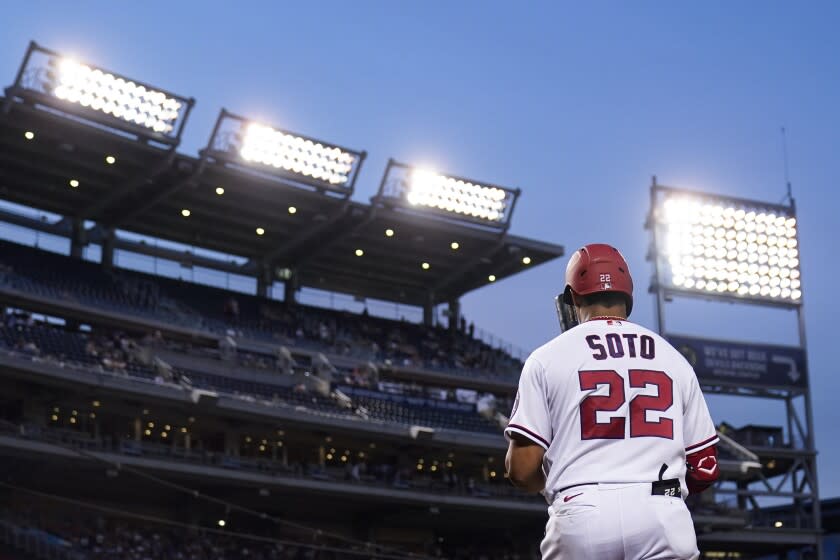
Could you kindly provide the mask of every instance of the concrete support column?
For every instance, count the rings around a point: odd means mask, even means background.
[[[448,305],[449,313],[448,323],[450,332],[454,334],[456,333],[459,327],[460,315],[460,301],[456,299],[449,301]]]
[[[101,256],[100,263],[104,269],[109,270],[113,267],[116,236],[115,229],[109,228],[104,231],[101,249]]]
[[[284,300],[286,305],[290,307],[296,305],[297,301],[297,293],[299,289],[299,284],[296,272],[289,278],[284,281]]]
[[[434,298],[431,292],[428,295],[423,307],[423,324],[428,327],[432,327],[434,322]]]
[[[72,258],[82,259],[84,249],[87,243],[86,234],[84,227],[84,221],[78,218],[73,218],[72,221],[70,255]]]
[[[737,500],[738,505],[739,509],[746,510],[747,508],[747,497],[743,495],[738,495]],[[738,490],[746,491],[748,487],[746,483],[742,481],[738,481],[736,484]]]
[[[273,279],[272,268],[265,263],[261,263],[258,268],[257,273],[257,296],[267,298],[270,296],[270,290],[273,283]]]
[[[238,457],[240,453],[239,439],[237,434],[232,431],[226,431],[224,437],[225,443],[225,447],[224,451],[225,455]]]

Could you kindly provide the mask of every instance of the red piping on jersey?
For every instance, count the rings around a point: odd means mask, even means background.
[[[589,319],[590,321],[595,320],[610,320],[627,321],[627,319],[625,318],[620,317],[616,316],[597,316]]]
[[[546,447],[550,446],[549,442],[545,439],[529,429],[517,424],[508,424],[507,428],[509,429],[511,428],[523,431],[528,435],[542,443]]]
[[[695,449],[703,446],[709,444],[718,440],[718,436],[716,434],[701,442],[697,443],[685,448],[685,452],[690,452]]]

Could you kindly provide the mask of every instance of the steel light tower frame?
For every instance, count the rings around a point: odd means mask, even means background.
[[[786,414],[785,424],[788,438],[786,447],[754,449],[762,459],[764,467],[757,478],[751,481],[738,483],[736,488],[719,487],[715,490],[720,494],[736,496],[740,507],[753,514],[752,525],[745,532],[761,530],[764,523],[772,528],[759,537],[763,541],[793,548],[813,546],[819,560],[823,558],[821,539],[821,517],[818,487],[812,404],[810,385],[806,379],[798,386],[769,382],[749,382],[710,378],[705,378],[698,372],[700,383],[706,393],[757,397],[784,401]],[[712,202],[773,210],[795,219],[796,212],[795,203],[791,196],[788,205],[777,205],[726,196],[720,196],[660,185],[654,175],[650,189],[651,208],[645,226],[651,233],[651,244],[647,259],[653,262],[654,273],[649,290],[654,294],[658,332],[667,339],[671,334],[666,329],[665,304],[675,297],[697,298],[715,301],[786,308],[796,312],[798,325],[798,340],[795,349],[802,352],[803,360],[808,355],[803,301],[774,301],[715,292],[706,293],[677,286],[666,275],[667,257],[662,237],[663,215],[663,197],[681,195],[700,198]],[[762,514],[759,500],[768,499],[792,500],[794,529],[800,529],[799,534],[780,529],[773,533],[772,519]],[[775,466],[777,460],[788,462],[788,468],[775,472],[770,466]],[[805,422],[796,408],[801,399]],[[726,539],[731,543],[738,539]]]

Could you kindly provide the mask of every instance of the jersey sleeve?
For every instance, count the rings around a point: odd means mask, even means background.
[[[543,365],[533,358],[528,358],[525,363],[520,377],[518,390],[509,422],[504,432],[506,439],[510,440],[512,433],[524,436],[547,450],[550,444],[552,432],[550,418],[548,412],[547,395]]]
[[[695,453],[716,444],[719,440],[716,429],[696,377],[692,372],[685,402],[683,417],[683,435],[686,455]]]

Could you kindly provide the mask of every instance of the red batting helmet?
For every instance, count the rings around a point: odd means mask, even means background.
[[[571,291],[579,295],[588,295],[600,292],[617,292],[626,295],[626,308],[628,317],[632,309],[633,299],[633,285],[628,266],[624,258],[616,248],[606,244],[588,244],[577,251],[571,257],[567,266],[566,275],[566,284],[563,296],[563,302],[572,306]]]

